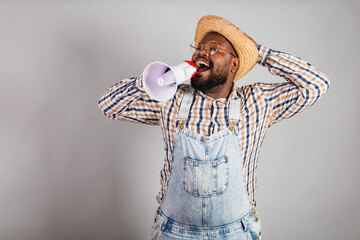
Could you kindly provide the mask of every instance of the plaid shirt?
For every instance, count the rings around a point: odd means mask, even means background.
[[[251,200],[255,204],[257,161],[260,148],[267,130],[271,125],[279,121],[290,117],[304,110],[316,102],[327,91],[329,84],[327,77],[308,63],[297,57],[259,45],[259,64],[267,67],[270,73],[283,77],[286,81],[279,83],[260,83],[239,87],[234,87],[228,99],[214,99],[196,90],[194,98],[185,127],[200,134],[209,135],[229,127],[228,116],[229,100],[241,98],[241,117],[238,123],[244,170],[244,182]],[[161,103],[151,99],[144,90],[142,83],[142,75],[137,77],[125,79],[111,87],[100,99],[99,106],[108,118],[124,120],[161,126],[165,148],[164,166],[160,173],[161,177],[161,190],[157,197],[158,202],[161,203],[166,193],[170,177],[170,171],[172,162],[173,144],[177,125],[176,116],[182,97],[189,85],[180,85],[174,97],[167,101]]]

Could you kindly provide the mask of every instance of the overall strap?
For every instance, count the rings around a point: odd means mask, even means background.
[[[194,90],[191,86],[189,86],[184,95],[180,103],[179,110],[177,116],[177,121],[179,121],[180,122],[179,127],[180,129],[183,128],[183,124],[188,118],[189,113],[191,105],[192,104],[194,95],[193,96]]]
[[[233,99],[230,101],[229,112],[229,116],[230,130],[234,130],[236,125],[240,119],[240,99]]]
[[[190,85],[189,87],[186,91],[182,99],[180,104],[179,109],[177,116],[177,121],[181,122],[180,123],[178,127],[180,129],[184,128],[183,127],[184,122],[187,121],[189,114],[190,108],[193,101],[194,94],[194,90]],[[240,99],[234,99],[230,101],[229,108],[229,116],[230,130],[234,130],[235,129],[235,125],[240,119]]]

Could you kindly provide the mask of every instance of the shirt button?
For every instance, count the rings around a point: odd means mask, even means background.
[[[255,215],[256,215],[257,211],[256,213],[256,210],[253,210],[252,214]]]
[[[259,236],[261,236],[261,230],[259,233]]]
[[[154,222],[157,223],[157,218],[154,218]]]
[[[256,216],[255,222],[258,222],[259,218],[257,217]]]
[[[158,208],[156,212],[159,216],[160,213],[160,210]]]

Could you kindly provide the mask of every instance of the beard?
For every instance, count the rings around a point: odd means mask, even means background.
[[[215,73],[211,73],[208,78],[204,81],[199,80],[196,74],[191,80],[191,85],[195,90],[202,91],[202,92],[211,90],[222,85],[226,83],[228,75],[229,74],[225,71],[221,71],[223,72]]]

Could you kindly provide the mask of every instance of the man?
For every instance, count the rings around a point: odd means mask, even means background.
[[[217,16],[204,16],[198,23],[192,60],[197,65],[197,73],[191,80],[191,86],[183,84],[179,86],[173,98],[164,102],[153,101],[144,90],[142,75],[121,81],[108,90],[101,98],[99,104],[105,115],[111,118],[151,124],[160,125],[163,133],[166,153],[164,167],[161,172],[162,189],[157,198],[159,204],[153,226],[152,239],[261,239],[260,220],[255,208],[256,168],[259,150],[268,127],[283,119],[288,118],[310,106],[325,94],[329,86],[328,78],[306,62],[294,56],[258,45],[249,37],[234,25]],[[274,84],[262,83],[239,87],[234,86],[234,82],[251,70],[256,63],[267,67],[271,73],[283,77],[286,81]]]

